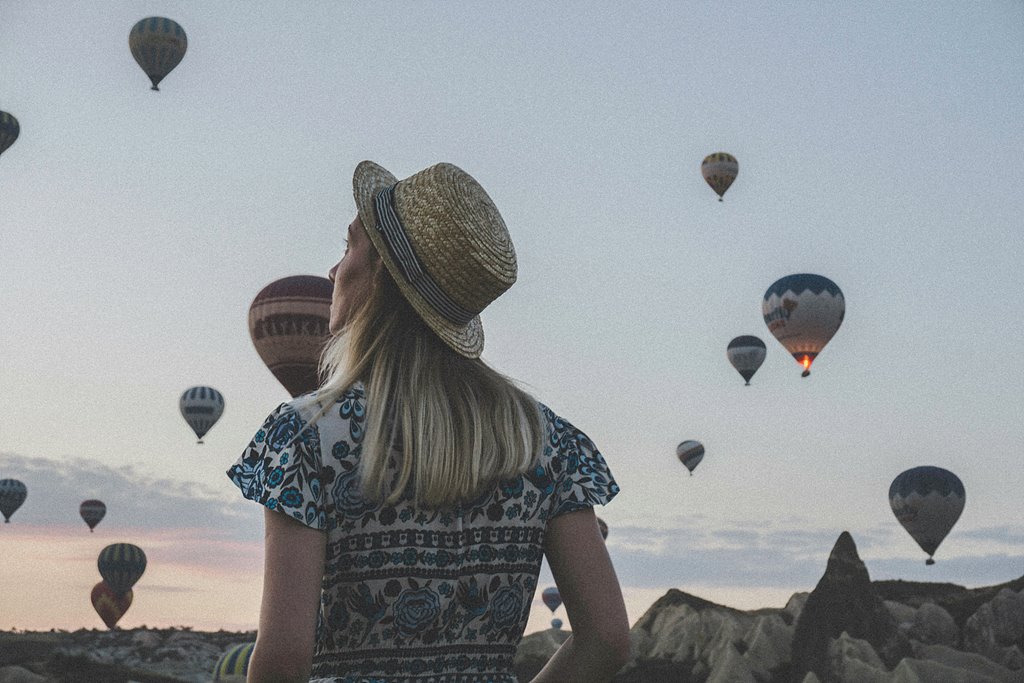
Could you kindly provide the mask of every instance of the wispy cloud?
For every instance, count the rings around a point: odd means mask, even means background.
[[[254,505],[238,496],[230,499],[221,491],[194,483],[152,478],[131,467],[115,468],[85,459],[58,460],[0,453],[0,471],[3,477],[21,479],[29,489],[28,497],[15,518],[20,525],[41,529],[73,528],[80,531],[86,528],[78,513],[79,504],[87,498],[98,498],[106,504],[107,513],[95,531],[144,531],[150,533],[160,530],[203,529],[203,537],[244,542],[260,539],[261,515]]]

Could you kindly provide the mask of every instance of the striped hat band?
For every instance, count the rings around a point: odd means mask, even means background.
[[[406,231],[395,209],[394,198],[396,184],[379,191],[375,198],[375,205],[377,217],[376,228],[387,247],[390,254],[399,266],[406,281],[432,308],[449,321],[458,325],[468,325],[479,312],[470,311],[453,300],[434,280],[424,267],[408,239]]]

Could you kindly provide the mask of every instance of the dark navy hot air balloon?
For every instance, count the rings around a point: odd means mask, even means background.
[[[19,507],[23,504],[27,497],[27,487],[21,481],[14,479],[2,479],[0,482],[0,512],[4,517],[5,523],[9,523],[10,518]]]
[[[699,441],[693,440],[688,440],[681,443],[677,446],[676,453],[677,457],[680,461],[688,470],[691,476],[694,470],[704,457],[705,452],[704,447]]]
[[[130,589],[122,594],[117,594],[104,580],[95,585],[91,592],[91,600],[95,610],[110,630],[114,629],[117,623],[131,605],[133,598],[133,593]]]
[[[542,600],[547,607],[554,613],[562,603],[559,591],[557,587],[552,586],[544,589],[542,592]]]
[[[83,501],[80,505],[80,515],[88,526],[91,533],[95,527],[103,518],[106,512],[106,506],[102,501],[92,499]]]
[[[160,17],[147,17],[137,22],[130,31],[129,44],[133,57],[151,80],[152,90],[159,91],[158,83],[180,63],[187,49],[187,39],[184,29],[171,19]]]
[[[222,415],[224,408],[224,399],[220,392],[210,387],[198,386],[187,389],[182,395],[179,401],[180,412],[186,421],[196,434],[199,444],[203,443],[202,438]]]
[[[762,311],[765,322],[771,332],[804,368],[803,377],[808,377],[812,363],[841,325],[845,312],[845,302],[843,294],[834,282],[822,276],[813,274],[795,274],[781,278],[770,286],[763,297]]]
[[[274,375],[294,398],[319,388],[318,365],[323,348],[330,337],[329,324],[333,284],[325,277],[303,275],[286,277],[270,283],[257,294],[249,309],[249,330],[254,345],[261,358]]]
[[[12,115],[6,112],[0,110],[0,155],[9,148],[17,139],[20,133],[20,126],[18,120]]]
[[[932,556],[961,515],[965,502],[965,490],[959,478],[950,471],[934,466],[921,466],[904,471],[893,480],[889,490],[889,501],[893,512],[901,524],[918,544],[930,557],[925,563],[932,566],[935,562]]]
[[[123,595],[127,593],[144,573],[147,562],[145,554],[139,547],[128,543],[117,543],[105,547],[99,554],[97,563],[99,571],[104,580],[117,595]]]
[[[730,341],[727,347],[727,357],[729,361],[744,379],[746,387],[750,385],[750,380],[762,364],[766,356],[766,348],[764,342],[755,336],[746,335],[736,337]]]

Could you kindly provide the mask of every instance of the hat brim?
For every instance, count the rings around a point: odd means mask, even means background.
[[[480,316],[475,316],[466,326],[451,322],[439,313],[408,283],[378,229],[374,203],[377,193],[399,182],[395,176],[379,165],[371,161],[361,161],[353,173],[353,194],[359,216],[367,234],[399,289],[424,321],[448,346],[461,355],[471,358],[479,358],[484,345],[484,336]]]

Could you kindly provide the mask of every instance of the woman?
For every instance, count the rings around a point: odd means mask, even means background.
[[[329,273],[334,285],[330,325],[334,337],[323,355],[329,378],[318,392],[282,405],[269,416],[229,475],[246,497],[265,505],[265,573],[257,643],[250,662],[249,681],[316,681],[338,683],[514,683],[513,658],[527,621],[542,558],[546,554],[574,632],[534,681],[608,681],[629,656],[628,625],[622,596],[592,508],[611,499],[619,491],[602,457],[588,437],[479,360],[484,340],[478,313],[516,281],[516,258],[505,224],[489,196],[472,177],[451,164],[436,165],[401,181],[372,162],[361,162],[354,174],[353,185],[358,214],[349,227],[345,255]]]

